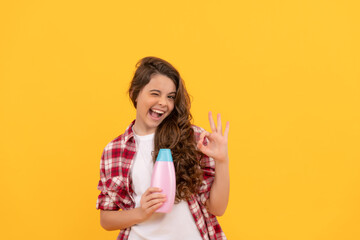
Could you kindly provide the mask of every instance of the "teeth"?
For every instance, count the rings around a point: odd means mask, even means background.
[[[152,111],[159,114],[163,114],[165,112],[157,110],[153,109],[152,110]]]

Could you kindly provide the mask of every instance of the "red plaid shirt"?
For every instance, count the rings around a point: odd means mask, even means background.
[[[97,209],[108,210],[128,210],[135,207],[135,202],[133,198],[133,192],[130,171],[136,151],[136,145],[132,127],[135,121],[133,121],[123,134],[111,141],[105,148],[102,154],[100,166],[100,180],[97,189],[101,191],[98,197],[96,207]],[[213,159],[205,156],[201,159],[203,168],[203,182],[198,194],[194,195],[187,201],[191,212],[197,227],[203,239],[210,240],[226,239],[224,234],[215,216],[208,212],[205,206],[205,202],[209,198],[211,186],[214,180],[215,174],[215,163]],[[117,240],[127,240],[130,232],[131,228],[120,230]],[[204,129],[193,125],[193,127],[197,142],[199,140],[200,134]]]

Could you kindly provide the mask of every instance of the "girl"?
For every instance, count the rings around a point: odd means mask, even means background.
[[[111,141],[105,148],[101,157],[99,189],[101,192],[97,201],[97,209],[100,209],[100,218],[101,226],[107,230],[121,230],[117,239],[128,239],[132,240],[147,239],[181,240],[222,239],[226,238],[215,216],[221,216],[225,211],[228,203],[229,193],[229,162],[227,142],[229,129],[228,121],[223,134],[220,114],[217,115],[217,127],[210,111],[209,118],[211,133],[191,124],[192,117],[190,113],[190,100],[184,84],[178,72],[170,63],[155,57],[147,57],[140,60],[129,88],[129,95],[136,110],[136,118],[130,125],[123,134]],[[161,193],[161,189],[150,187],[153,165],[160,148],[171,148],[176,174],[176,190],[175,203],[171,212],[165,214],[155,212],[166,200],[166,196]]]

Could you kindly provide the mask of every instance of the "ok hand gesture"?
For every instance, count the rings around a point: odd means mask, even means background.
[[[228,155],[228,140],[229,126],[229,122],[226,123],[224,134],[222,132],[222,127],[221,118],[220,114],[217,114],[217,128],[213,120],[212,114],[210,111],[208,115],[211,129],[212,132],[210,133],[206,131],[202,132],[200,136],[200,139],[197,144],[198,149],[203,153],[218,162],[227,162],[229,158]],[[204,145],[204,140],[205,136],[208,140],[207,145]]]

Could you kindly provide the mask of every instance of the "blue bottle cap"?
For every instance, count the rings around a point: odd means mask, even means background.
[[[171,154],[171,150],[169,149],[160,149],[157,157],[156,161],[162,161],[173,162],[172,156]]]

